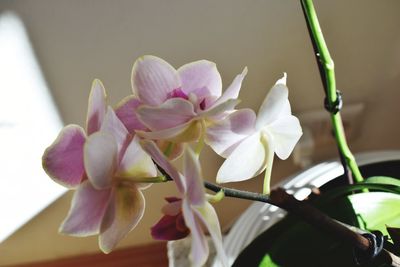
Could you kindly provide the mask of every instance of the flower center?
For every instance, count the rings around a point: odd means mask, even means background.
[[[172,91],[173,92],[168,93],[167,98],[167,99],[174,98],[182,98],[187,100],[189,99],[188,95],[183,92],[181,88],[177,88]]]

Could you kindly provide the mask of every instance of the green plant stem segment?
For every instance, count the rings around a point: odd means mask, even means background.
[[[310,31],[310,35],[313,41],[317,59],[320,69],[328,100],[332,107],[337,100],[337,93],[334,68],[334,63],[331,57],[322,33],[312,0],[301,0],[307,23]],[[347,144],[340,112],[335,113],[331,113],[331,119],[336,140],[340,151],[345,158],[346,162],[352,173],[353,177],[356,182],[361,182],[364,180],[353,155],[350,150]]]

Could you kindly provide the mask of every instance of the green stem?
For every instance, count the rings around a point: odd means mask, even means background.
[[[168,158],[171,154],[172,152],[174,147],[174,143],[172,142],[168,142],[167,146],[164,152],[164,155]]]
[[[331,106],[337,101],[337,93],[334,67],[334,63],[331,57],[322,33],[314,7],[312,0],[301,0],[306,20],[310,31],[310,35],[312,39],[318,63],[329,103]],[[350,150],[347,144],[340,112],[335,113],[337,114],[331,113],[331,119],[336,140],[340,151],[344,157],[348,166],[349,167],[356,182],[360,182],[364,180],[353,155]]]

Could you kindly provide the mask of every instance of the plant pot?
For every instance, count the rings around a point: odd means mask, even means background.
[[[241,217],[227,236],[225,245],[229,258],[233,259],[233,247],[239,248],[248,244],[236,259],[233,266],[356,266],[352,248],[344,242],[319,231],[298,219],[271,205],[258,203],[251,206]],[[320,196],[314,197],[309,201],[330,216],[347,224],[370,230],[379,230],[386,234],[385,224],[392,226],[400,227],[400,195],[376,190],[356,194],[348,193],[328,201],[322,205],[319,204],[321,197],[341,186],[346,184],[346,178],[339,174],[344,172],[338,162],[333,161],[321,164],[300,173],[284,181],[280,186],[294,193],[297,198],[304,198],[310,193],[312,188],[317,186],[321,192]],[[400,177],[400,152],[388,152],[370,153],[361,155],[358,160],[361,166],[361,171],[365,177],[380,176]],[[241,236],[233,236],[241,230]],[[364,266],[380,266],[374,263]],[[253,236],[257,236],[254,240],[250,241]],[[250,216],[256,214],[254,210],[259,213],[255,216]],[[257,230],[263,233],[258,235]],[[399,209],[393,209],[396,205]]]

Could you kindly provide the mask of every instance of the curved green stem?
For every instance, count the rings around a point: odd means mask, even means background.
[[[334,67],[334,63],[331,57],[322,33],[314,7],[312,0],[301,0],[305,16],[309,29],[320,70],[321,75],[329,103],[331,106],[337,101],[337,93]],[[336,140],[340,151],[344,157],[348,166],[351,171],[355,181],[360,182],[364,180],[353,155],[350,150],[347,144],[340,112],[335,114],[331,113],[331,119]]]

